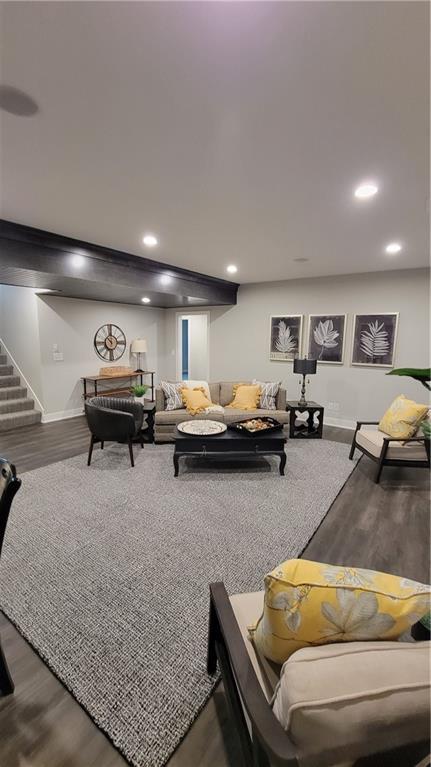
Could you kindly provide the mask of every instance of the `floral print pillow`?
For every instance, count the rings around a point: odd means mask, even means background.
[[[297,649],[326,643],[374,640],[397,640],[415,623],[430,610],[431,586],[388,574],[359,568],[334,566],[303,560],[287,560],[265,577],[265,597],[263,613],[255,625],[248,628],[257,650],[274,662],[281,664]]]

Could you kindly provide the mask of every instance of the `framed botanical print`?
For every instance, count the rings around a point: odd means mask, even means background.
[[[308,358],[315,359],[320,363],[343,364],[346,330],[347,315],[343,314],[333,314],[329,315],[309,315],[308,328],[308,339],[307,354]]]
[[[300,355],[301,348],[303,315],[275,315],[270,318],[270,360],[287,361],[292,360]]]
[[[395,354],[399,313],[381,313],[377,314],[354,315],[351,364],[378,367],[393,367]]]

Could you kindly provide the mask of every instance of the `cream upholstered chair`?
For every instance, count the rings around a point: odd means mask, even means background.
[[[383,466],[406,466],[422,468],[430,468],[430,440],[424,436],[416,436],[408,439],[402,438],[394,438],[377,429],[378,421],[358,421],[356,427],[351,447],[349,458],[352,459],[356,448],[377,463],[377,468],[374,482],[379,483]]]
[[[254,623],[262,611],[264,592],[228,596],[223,583],[215,583],[210,586],[210,610],[207,667],[209,673],[214,674],[219,664],[231,717],[240,741],[242,761],[237,767],[352,767],[356,763],[362,767],[414,767],[429,753],[430,684],[429,679],[429,642],[351,642],[304,648],[294,653],[281,669],[259,654],[248,637],[247,626]],[[281,682],[274,700],[281,672]]]

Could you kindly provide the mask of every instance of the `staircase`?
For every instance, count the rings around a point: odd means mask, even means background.
[[[0,432],[7,431],[37,423],[41,421],[41,412],[35,409],[33,400],[27,397],[27,388],[22,386],[20,376],[14,374],[13,366],[8,363],[7,356],[2,351],[0,346]]]

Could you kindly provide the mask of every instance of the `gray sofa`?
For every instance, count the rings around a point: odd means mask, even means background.
[[[289,417],[286,411],[286,390],[280,387],[276,400],[276,410],[267,410],[259,409],[252,411],[244,411],[226,408],[233,399],[233,386],[238,383],[252,383],[248,381],[243,380],[234,382],[221,382],[209,383],[211,398],[212,402],[225,408],[223,413],[202,413],[192,417],[185,409],[165,411],[165,396],[162,388],[156,388],[155,438],[155,442],[168,442],[173,440],[176,425],[183,421],[201,419],[222,421],[227,424],[245,419],[254,416],[271,416],[287,426]]]

